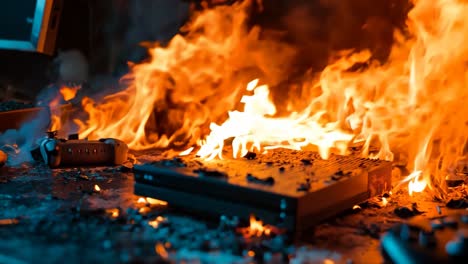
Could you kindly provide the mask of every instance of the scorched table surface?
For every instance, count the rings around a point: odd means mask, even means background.
[[[26,165],[20,168],[1,167],[0,183],[0,263],[75,263],[95,263],[99,262],[112,263],[154,263],[166,256],[160,247],[165,247],[171,260],[191,259],[214,260],[210,263],[227,263],[239,260],[239,255],[247,255],[247,249],[258,249],[258,242],[239,239],[239,234],[232,229],[220,227],[220,222],[195,217],[173,210],[169,206],[138,204],[138,197],[133,194],[134,174],[121,168],[65,169],[51,170],[44,166],[30,166]],[[280,243],[278,247],[290,249],[290,258],[297,260],[305,259],[322,261],[327,258],[341,264],[352,259],[356,263],[383,263],[379,250],[379,237],[386,229],[403,220],[400,208],[414,208],[415,203],[418,209],[417,213],[430,217],[438,215],[437,205],[443,215],[451,210],[446,207],[447,201],[436,201],[433,197],[416,194],[410,199],[405,188],[393,191],[385,206],[379,198],[371,200],[360,205],[360,209],[350,210],[319,225],[305,237],[304,241],[294,246]],[[266,239],[260,245],[265,252],[273,251],[278,240]],[[466,198],[466,188],[461,186],[452,199]],[[156,229],[147,223],[152,220],[160,216],[164,219]],[[141,160],[149,159],[161,153],[139,153]],[[118,218],[113,218],[108,211],[117,209],[120,213]],[[99,193],[95,189],[95,184],[101,187]],[[397,172],[393,174],[395,178],[400,179]]]

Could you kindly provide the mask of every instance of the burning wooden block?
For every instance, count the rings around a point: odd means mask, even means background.
[[[135,166],[135,191],[137,195],[147,196],[167,201],[170,205],[210,215],[230,215],[248,219],[252,213],[267,223],[299,232],[319,222],[369,198],[390,190],[391,186],[391,163],[385,161],[365,159],[352,156],[343,156],[333,155],[327,160],[321,159],[317,153],[276,149],[265,155],[258,155],[252,159],[203,161],[193,156],[154,162]]]

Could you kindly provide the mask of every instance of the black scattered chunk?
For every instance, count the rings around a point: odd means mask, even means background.
[[[450,187],[456,187],[461,185],[464,184],[465,181],[460,179],[461,180],[446,180],[447,186]]]
[[[198,174],[199,176],[204,177],[208,177],[225,179],[229,177],[228,176],[226,173],[216,170],[212,170],[204,168],[200,168],[193,171],[194,172]]]
[[[302,191],[306,192],[310,190],[311,186],[311,182],[310,179],[306,179],[305,182],[299,183],[299,185],[297,189],[297,191]]]
[[[331,178],[332,180],[337,181],[339,180],[344,176],[340,175],[334,174],[336,175],[332,175]]]
[[[257,154],[254,152],[249,152],[243,157],[249,160],[252,160],[256,158]]]
[[[68,140],[78,140],[79,138],[79,134],[72,134],[68,135]]]
[[[417,207],[417,206],[414,202],[411,209],[407,207],[404,206],[396,208],[394,211],[394,212],[398,217],[406,219],[414,216],[422,214],[423,212],[418,210]]]
[[[369,225],[368,224],[360,223],[359,228],[361,234],[366,235],[367,235],[373,238],[378,239],[380,238],[381,229],[380,228],[377,224],[373,223]]]
[[[344,177],[350,176],[352,173],[353,172],[349,171],[344,172],[344,171],[340,169],[341,170],[339,170],[333,175],[331,177],[332,180],[337,181],[343,178]]]
[[[187,166],[184,161],[180,158],[176,157],[178,158],[168,159],[170,160],[164,160],[157,162],[159,166],[160,165],[161,165],[165,167],[175,168],[180,167],[185,167]]]
[[[311,165],[314,163],[309,159],[303,159],[300,161],[304,164],[302,165]]]
[[[58,134],[58,131],[56,130],[54,131],[47,131],[46,134],[48,138],[56,138]]]
[[[454,209],[464,209],[468,208],[468,199],[466,198],[460,198],[458,199],[452,199],[448,202],[447,202],[446,206],[449,208]]]
[[[249,173],[246,177],[249,182],[261,184],[268,185],[274,185],[275,181],[273,177],[259,178]]]

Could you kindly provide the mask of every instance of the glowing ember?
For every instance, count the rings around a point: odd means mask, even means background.
[[[147,203],[148,203],[152,205],[159,205],[166,206],[168,203],[165,201],[152,198],[148,197],[146,197],[146,199]]]
[[[107,209],[106,212],[108,214],[113,218],[118,218],[120,213],[119,214],[119,209],[115,208],[111,209]]]
[[[244,236],[249,237],[259,237],[263,235],[269,236],[271,234],[272,230],[269,226],[265,226],[262,221],[256,219],[255,215],[251,215],[250,218],[250,226],[242,229]]]
[[[147,202],[145,198],[141,197],[140,197],[137,202],[138,203],[139,203],[142,204],[140,203],[146,204]]]
[[[4,226],[18,224],[19,222],[19,220],[15,219],[0,219],[0,226]]]
[[[358,205],[354,205],[352,209],[354,210],[358,210],[363,209]]]
[[[96,184],[95,186],[94,184],[94,189],[96,192],[100,192],[101,190],[101,188]]]
[[[167,251],[162,243],[157,243],[155,246],[155,251],[161,258],[166,259],[170,256],[169,255]]]
[[[337,54],[328,66],[315,76],[306,76],[293,87],[280,87],[300,92],[285,96],[286,104],[281,107],[272,100],[275,90],[269,90],[288,79],[289,73],[285,69],[295,55],[295,48],[279,41],[260,38],[261,28],[248,28],[246,22],[252,1],[239,1],[233,5],[211,8],[195,14],[192,20],[183,28],[184,34],[175,36],[166,47],[154,46],[149,48],[150,60],[133,66],[131,74],[124,79],[130,84],[126,90],[106,97],[100,104],[86,97],[81,104],[90,117],[84,121],[76,120],[83,137],[96,138],[113,137],[122,139],[133,149],[144,149],[158,147],[201,145],[197,154],[206,159],[221,158],[224,145],[232,139],[233,157],[239,157],[252,150],[264,151],[273,148],[312,149],[318,151],[325,159],[333,150],[345,155],[349,143],[363,143],[362,155],[366,157],[393,160],[397,152],[408,159],[408,169],[413,173],[406,178],[411,193],[426,189],[437,190],[444,187],[445,174],[456,166],[457,160],[465,154],[464,148],[468,138],[468,109],[465,104],[468,99],[468,79],[466,62],[468,58],[468,2],[458,0],[413,0],[414,7],[409,13],[405,33],[395,30],[394,44],[388,59],[383,63],[374,62],[369,50],[354,53],[348,51]],[[358,71],[350,70],[354,65],[368,65]],[[378,153],[369,154],[371,146],[379,147]],[[240,111],[238,105],[239,99],[243,106]]]
[[[161,222],[165,221],[167,219],[163,218],[165,217],[159,216],[157,218],[148,222],[148,224],[154,228],[157,228]]]
[[[144,214],[143,215],[148,213],[149,211],[150,213],[150,208],[146,207],[141,207],[141,209],[140,207],[138,211],[140,214]]]

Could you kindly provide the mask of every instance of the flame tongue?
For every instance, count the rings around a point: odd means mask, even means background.
[[[63,101],[67,102],[75,98],[77,92],[81,89],[81,85],[77,85],[73,86],[62,85],[59,89],[59,93],[55,97],[49,104],[51,111],[51,123],[48,131],[57,131],[62,129],[63,127],[61,116],[63,115],[62,110],[60,107]]]
[[[319,152],[323,158],[329,157],[329,150],[333,148],[338,148],[343,155],[346,151],[347,143],[352,140],[353,135],[343,132],[333,124],[320,125],[316,120],[316,116],[311,116],[306,113],[299,114],[295,113],[288,117],[282,118],[271,117],[276,114],[276,108],[269,98],[269,88],[265,85],[257,86],[259,80],[254,80],[248,84],[247,90],[255,93],[250,96],[243,96],[241,102],[245,104],[243,112],[234,111],[229,113],[229,118],[220,126],[212,123],[210,127],[212,132],[202,144],[201,148],[197,154],[203,158],[211,159],[217,156],[221,158],[225,139],[233,138],[233,158],[246,155],[248,151],[267,149],[271,149],[280,147],[296,149],[298,150],[310,144],[318,146]],[[346,143],[341,145],[337,143]]]
[[[60,93],[65,101],[69,101],[73,99],[76,95],[79,89],[80,91],[81,87],[82,86],[78,85],[76,86],[62,86],[60,89]]]

